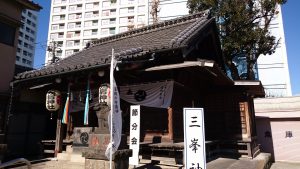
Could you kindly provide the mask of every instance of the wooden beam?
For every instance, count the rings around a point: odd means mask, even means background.
[[[56,112],[58,113],[57,120],[56,136],[55,147],[54,153],[54,157],[57,157],[57,154],[61,152],[62,152],[62,146],[63,140],[62,136],[63,138],[62,134],[63,128],[61,121],[62,113],[62,107]]]
[[[168,135],[170,140],[173,141],[174,136],[173,129],[173,110],[170,106],[168,109],[168,131],[169,131]]]

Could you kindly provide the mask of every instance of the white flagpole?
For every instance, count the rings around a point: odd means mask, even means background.
[[[112,49],[111,68],[110,66],[110,88],[111,104],[110,121],[110,142],[111,146],[110,151],[110,169],[112,169],[112,141],[113,123],[112,118],[113,120],[113,113],[114,109],[113,104],[114,88],[113,84],[114,78],[114,74],[113,76],[114,70],[114,49]]]

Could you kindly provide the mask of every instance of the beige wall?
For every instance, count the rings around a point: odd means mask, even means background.
[[[283,120],[278,119],[278,121],[272,121],[271,124],[272,131],[273,137],[274,153],[275,161],[283,161],[296,162],[300,162],[300,121],[296,121],[300,119],[300,118],[297,119]],[[286,131],[291,131],[293,136],[291,137],[286,137]]]
[[[275,161],[300,162],[300,97],[299,96],[295,97],[272,98],[262,99],[256,99],[255,104],[256,122],[258,138],[258,143],[261,144],[261,149],[263,152],[267,152],[271,153]],[[292,137],[286,137],[286,131],[292,131]],[[270,131],[272,136],[273,137],[266,137],[265,134],[266,131]]]
[[[261,151],[271,153],[275,161],[298,162],[300,162],[300,118],[296,119],[271,119],[264,118],[260,119],[257,119],[258,141],[261,146]],[[265,132],[270,131],[273,137],[265,137]],[[286,131],[292,131],[292,137],[286,137]]]
[[[10,19],[12,23],[10,23],[6,20],[0,17],[1,21],[10,25],[16,27],[15,40],[15,44],[14,46],[10,46],[5,44],[0,43],[0,92],[6,93],[9,89],[9,84],[13,78],[15,65],[16,52],[16,48],[18,41],[17,42],[18,32],[18,24],[17,24],[21,19],[21,14],[22,10],[20,6],[16,6],[16,4],[11,1],[5,0],[1,0],[0,3],[0,14],[3,16],[7,16],[12,19]],[[16,23],[13,23],[14,19]]]

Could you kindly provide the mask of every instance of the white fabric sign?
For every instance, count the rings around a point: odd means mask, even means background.
[[[185,168],[190,169],[206,169],[206,158],[205,143],[204,122],[204,113],[203,108],[184,108],[184,114],[183,112],[184,118],[184,156]]]
[[[122,128],[122,118],[120,106],[120,99],[119,94],[114,77],[113,73],[116,66],[116,65],[114,62],[114,58],[112,57],[110,73],[110,84],[111,92],[110,90],[111,102],[111,110],[109,116],[109,121],[108,119],[109,124],[109,128],[111,133],[111,141],[107,147],[105,154],[107,158],[111,160],[112,154],[116,152],[117,151],[121,140]]]
[[[134,165],[138,165],[139,159],[139,153],[140,135],[140,105],[133,105],[135,106],[130,106],[130,144],[129,148],[132,149],[132,157],[129,157],[129,164]]]
[[[156,82],[144,84],[131,85],[125,86],[120,86],[120,93],[121,99],[122,99],[130,103],[137,105],[141,105],[151,107],[163,108],[167,108],[170,107],[172,98],[173,91],[174,81],[166,81],[164,82]]]

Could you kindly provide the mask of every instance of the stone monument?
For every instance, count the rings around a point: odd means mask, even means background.
[[[99,90],[101,92],[99,95],[99,103],[94,106],[93,109],[96,113],[98,121],[98,126],[93,128],[91,133],[89,135],[89,145],[87,149],[82,153],[85,158],[85,169],[91,169],[95,168],[100,169],[109,169],[109,161],[105,155],[105,152],[110,141],[110,135],[108,123],[108,116],[110,112],[110,107],[108,103],[109,98],[107,96],[107,87],[101,86]],[[132,153],[128,148],[127,143],[127,138],[124,134],[122,137],[121,142],[117,152],[113,153],[113,169],[121,169],[128,168],[129,164],[128,165],[128,160]]]

